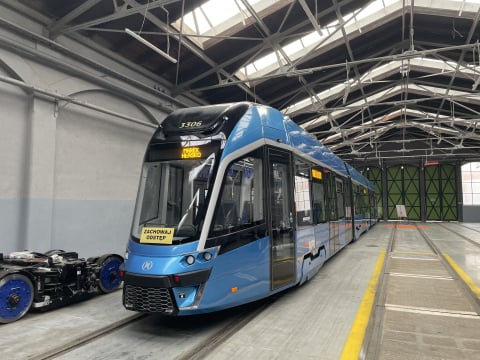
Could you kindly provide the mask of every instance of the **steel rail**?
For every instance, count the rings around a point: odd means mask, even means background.
[[[446,230],[451,232],[458,236],[467,241],[475,246],[480,247],[480,243],[476,241],[471,239],[457,231],[451,229],[447,227],[443,224],[439,224],[442,228],[446,229]],[[470,230],[475,231],[480,233],[480,230],[479,230],[463,225],[464,224],[458,226],[462,226]]]
[[[390,236],[387,246],[383,268],[378,284],[377,290],[375,295],[374,308],[371,317],[368,322],[364,341],[362,345],[362,350],[363,358],[365,359],[368,353],[369,358],[373,355],[376,360],[378,357],[378,352],[380,348],[381,340],[381,333],[383,328],[383,324],[386,300],[388,280],[388,270],[390,266],[391,259],[390,255],[394,251],[396,242],[398,224],[395,223]]]
[[[101,337],[105,336],[139,320],[147,316],[147,314],[138,313],[118,321],[85,335],[61,345],[42,354],[34,356],[30,359],[37,360],[48,360],[53,359],[59,356],[70,352],[76,349],[81,347],[86,344]]]
[[[440,261],[445,267],[455,280],[457,280],[464,293],[471,304],[476,313],[480,316],[480,300],[464,280],[457,272],[447,260],[443,254],[435,244],[431,238],[426,234],[424,230],[419,227],[416,223],[415,225],[420,234],[427,244],[438,257]]]

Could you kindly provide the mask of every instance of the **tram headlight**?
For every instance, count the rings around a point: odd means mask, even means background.
[[[194,264],[195,260],[195,257],[193,255],[189,255],[187,256],[186,256],[185,260],[188,265],[190,265]]]
[[[203,257],[205,261],[207,261],[211,260],[212,256],[213,255],[209,252],[205,252],[204,254],[203,252]]]

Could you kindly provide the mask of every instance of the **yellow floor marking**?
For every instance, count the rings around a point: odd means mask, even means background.
[[[385,255],[385,251],[382,251],[379,256],[361,303],[345,345],[340,360],[346,360],[353,359],[358,360],[360,355],[361,348],[364,340],[366,330],[374,302],[377,286],[383,266]]]
[[[480,300],[480,287],[474,282],[470,276],[466,274],[463,270],[448,254],[444,253],[443,255],[444,257],[460,278],[464,281],[479,300]]]

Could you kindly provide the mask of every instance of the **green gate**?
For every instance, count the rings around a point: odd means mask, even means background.
[[[458,219],[457,196],[456,166],[449,164],[441,164],[437,165],[425,166],[425,182],[426,204],[426,220],[453,221]]]
[[[418,167],[410,165],[397,166],[393,166],[387,169],[387,200],[388,220],[398,219],[395,205],[404,204],[407,214],[407,218],[410,220],[421,220],[421,209],[419,181],[419,171]]]

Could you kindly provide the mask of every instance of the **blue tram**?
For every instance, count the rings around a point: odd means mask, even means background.
[[[326,260],[360,235],[376,222],[376,193],[371,183],[352,167],[346,164],[290,119],[271,107],[245,102],[189,108],[173,111],[153,134],[145,154],[132,228],[125,257],[123,303],[126,309],[142,312],[157,312],[173,315],[185,315],[215,311],[257,300],[305,282],[315,274]]]

